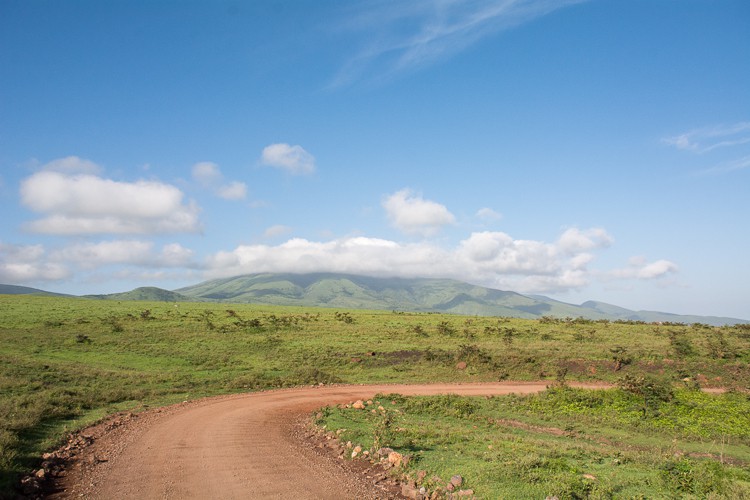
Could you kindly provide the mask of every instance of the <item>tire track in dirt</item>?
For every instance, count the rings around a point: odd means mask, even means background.
[[[322,406],[372,398],[377,393],[400,393],[406,395],[429,395],[442,394],[477,395],[526,394],[545,390],[548,382],[500,382],[494,383],[400,385],[349,385],[297,388],[208,398],[149,411],[130,419],[115,428],[99,432],[93,444],[84,450],[76,462],[56,484],[51,498],[149,499],[180,498],[222,499],[257,498],[333,499],[383,497],[383,493],[370,482],[330,458],[307,449],[294,437],[293,424],[300,416]],[[578,385],[582,387],[601,388],[605,385]]]

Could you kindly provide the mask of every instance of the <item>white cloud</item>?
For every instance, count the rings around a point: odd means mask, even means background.
[[[194,252],[190,249],[184,247],[178,243],[172,243],[166,245],[163,247],[159,256],[158,261],[161,265],[168,267],[180,267],[189,265],[193,257]]]
[[[552,243],[529,240],[517,240],[502,232],[474,232],[454,248],[448,250],[430,242],[404,244],[388,240],[364,237],[352,237],[326,241],[313,241],[296,238],[279,245],[242,245],[231,251],[218,252],[207,259],[206,266],[207,277],[212,278],[259,272],[337,272],[381,276],[452,278],[491,287],[528,293],[560,292],[585,287],[603,274],[588,267],[595,259],[594,251],[606,248],[611,240],[602,229],[579,230],[580,235],[589,235],[585,244],[570,245],[570,233]],[[627,272],[617,270],[603,273],[605,279],[654,279],[677,270],[675,265],[668,261],[644,262],[632,263]]]
[[[482,39],[547,14],[553,11],[586,0],[530,0],[490,2],[478,2],[474,0],[418,0],[407,2],[394,0],[374,3],[361,9],[345,26],[362,33],[368,44],[346,63],[332,82],[332,88],[348,85],[361,78],[389,79],[403,72],[420,68],[436,63],[460,52]]]
[[[455,222],[455,218],[446,207],[433,201],[425,200],[408,189],[403,189],[385,198],[382,203],[389,219],[396,228],[408,234],[434,235],[444,226]]]
[[[750,167],[750,156],[746,156],[744,157],[728,161],[710,168],[697,172],[696,175],[715,175],[722,174],[738,170],[742,170]]]
[[[288,226],[282,225],[273,225],[265,230],[263,234],[264,238],[273,238],[284,234],[288,234],[293,229]]]
[[[490,208],[486,207],[478,210],[475,216],[485,221],[490,222],[497,221],[502,219],[502,214]]]
[[[152,267],[173,267],[190,266],[193,251],[177,243],[165,244],[160,251],[155,251],[153,242],[138,240],[114,240],[94,243],[86,243],[70,245],[50,252],[48,257],[52,261],[61,262],[84,269],[92,269],[112,265],[122,265]]]
[[[247,188],[246,184],[242,182],[235,181],[228,184],[218,187],[215,193],[220,197],[227,200],[240,200],[245,198],[247,194]]]
[[[292,174],[298,175],[303,174],[312,174],[316,169],[314,157],[297,144],[293,146],[285,143],[277,143],[265,147],[262,152],[261,161],[263,164],[284,170]]]
[[[69,156],[67,157],[54,160],[42,166],[42,170],[47,171],[58,172],[64,174],[90,174],[95,175],[101,173],[101,167],[92,161],[75,156]]]
[[[592,228],[583,231],[577,228],[570,228],[563,233],[558,240],[557,246],[563,251],[569,253],[575,253],[595,248],[608,247],[613,243],[612,237],[604,230],[600,228]]]
[[[88,174],[68,175],[53,171],[41,171],[22,181],[20,191],[22,204],[36,212],[48,215],[44,218],[28,223],[25,228],[33,232],[61,235],[94,234],[134,234],[192,232],[199,230],[197,206],[193,203],[183,204],[183,192],[174,186],[155,181],[120,182]]]
[[[192,177],[204,186],[209,186],[217,182],[221,181],[222,177],[223,177],[219,169],[218,165],[212,162],[198,162],[192,168]]]
[[[234,181],[227,184],[222,184],[224,177],[217,164],[210,162],[198,162],[192,168],[192,177],[203,187],[211,190],[215,195],[227,200],[240,200],[245,198],[247,194],[247,186],[244,182]]]
[[[99,271],[103,268],[115,268],[107,276],[112,277],[118,273],[133,274],[143,274],[147,268],[152,273],[166,274],[165,268],[178,269],[193,268],[198,267],[193,260],[193,251],[177,243],[166,244],[160,249],[155,248],[154,242],[137,240],[114,240],[92,243],[79,243],[49,250],[40,245],[17,245],[0,243],[0,283],[30,283],[42,281],[59,281],[75,276],[86,276]]]
[[[630,259],[627,267],[613,270],[608,273],[610,277],[622,279],[637,279],[646,280],[660,278],[678,272],[678,266],[672,262],[663,259],[652,262],[648,262],[645,257],[639,256]]]
[[[750,143],[750,122],[740,122],[732,124],[727,124],[697,129],[671,137],[664,138],[662,141],[678,149],[690,151],[697,153],[705,153],[720,148],[735,146]]]
[[[122,264],[145,265],[152,259],[152,249],[153,245],[151,242],[131,240],[123,240],[119,241],[109,241],[94,243],[76,244],[51,252],[50,259],[68,263],[86,269],[97,268],[103,266],[115,264]]]
[[[29,283],[39,281],[51,281],[64,279],[70,277],[72,273],[64,263],[47,262],[45,250],[42,245],[19,245],[7,244],[0,242],[0,283]]]

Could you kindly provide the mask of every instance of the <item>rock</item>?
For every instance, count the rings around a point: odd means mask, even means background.
[[[42,489],[37,479],[33,477],[24,477],[21,482],[21,488],[24,494],[29,496],[33,495],[37,493]]]
[[[351,458],[356,458],[356,456],[358,456],[362,450],[362,447],[358,445],[353,450],[351,454]]]
[[[455,367],[458,370],[465,370],[467,367],[467,363],[463,361],[457,363]]]
[[[597,477],[591,474],[583,474],[582,476],[583,478],[595,481],[597,480]]]
[[[363,401],[362,400],[358,400],[352,404],[352,408],[357,409],[364,409],[365,407],[365,405]]]
[[[457,496],[460,497],[469,497],[474,495],[474,490],[470,489],[465,489],[467,490],[460,490],[454,494]]]
[[[560,499],[556,496],[548,496],[544,499],[547,500],[558,500]]]
[[[403,455],[397,452],[393,451],[388,454],[388,463],[395,467],[399,467],[402,465],[403,461]]]
[[[417,500],[421,496],[418,490],[413,486],[409,484],[401,484],[401,493],[404,497]]]
[[[463,483],[463,479],[461,475],[455,475],[451,477],[450,482],[453,486],[457,488],[461,486]]]
[[[419,470],[416,474],[416,480],[417,484],[421,484],[424,480],[427,474],[427,471],[423,470]]]
[[[388,457],[389,454],[394,451],[392,448],[386,447],[381,447],[378,451],[377,449],[376,455],[380,457]]]
[[[40,469],[35,473],[35,477],[39,479],[44,479],[46,476],[46,472],[44,469]]]

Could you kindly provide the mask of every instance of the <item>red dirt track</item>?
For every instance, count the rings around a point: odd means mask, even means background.
[[[294,429],[301,416],[322,406],[372,398],[377,393],[398,393],[408,395],[458,394],[463,395],[493,395],[537,392],[546,389],[546,382],[501,382],[493,383],[459,384],[330,386],[300,388],[209,398],[146,412],[99,436],[56,486],[53,498],[149,499],[276,498],[312,499],[382,498],[384,494],[363,476],[322,454],[310,449]]]

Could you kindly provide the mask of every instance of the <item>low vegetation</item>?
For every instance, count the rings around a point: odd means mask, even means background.
[[[474,317],[422,313],[321,309],[240,304],[109,301],[16,295],[0,297],[0,491],[8,491],[18,474],[35,466],[42,452],[58,443],[66,433],[118,410],[135,410],[209,395],[297,385],[327,383],[529,380],[544,379],[559,383],[568,380],[617,382],[629,376],[637,387],[641,376],[669,384],[746,389],[750,386],[750,329],[742,325],[717,328],[704,325],[655,324],[546,318],[539,320]],[[653,418],[650,403],[645,399],[646,417]]]
[[[318,424],[335,433],[342,442],[353,443],[377,458],[384,447],[402,455],[405,464],[392,472],[443,499],[451,477],[461,475],[464,488],[483,498],[691,498],[750,498],[750,399],[744,394],[709,395],[694,389],[671,389],[669,385],[651,380],[623,380],[622,388],[596,391],[554,387],[538,395],[477,398],[452,396],[404,397],[394,394],[377,395],[363,410],[359,404],[328,408],[318,413]]]

